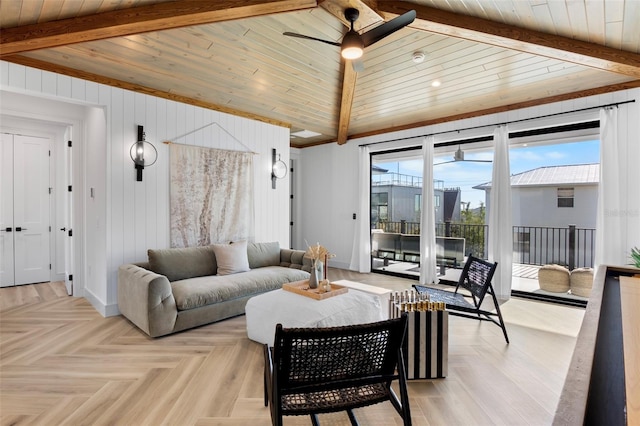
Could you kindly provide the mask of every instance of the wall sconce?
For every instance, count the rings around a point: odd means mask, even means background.
[[[280,158],[279,153],[276,160],[276,151],[275,147],[272,151],[272,172],[271,176],[272,182],[272,188],[276,190],[276,180],[281,179],[285,177],[287,173],[287,165]]]
[[[136,181],[142,181],[142,171],[144,167],[153,165],[157,159],[157,150],[152,143],[145,141],[145,134],[142,126],[138,125],[138,132],[137,141],[130,147],[130,156],[134,163],[136,171]]]

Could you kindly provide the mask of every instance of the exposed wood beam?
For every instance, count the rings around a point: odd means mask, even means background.
[[[350,22],[345,18],[344,13],[345,9],[350,8],[356,8],[360,13],[358,20],[354,24],[356,31],[361,32],[366,30],[371,26],[378,24],[385,20],[375,11],[376,7],[376,1],[360,0],[324,0],[318,4],[337,18],[348,28],[350,27]]]
[[[238,0],[218,1],[182,0],[177,1],[116,10],[91,15],[5,29],[0,32],[0,52],[1,56],[77,43],[86,42],[141,33],[210,23],[305,9],[317,7],[316,0],[286,0],[282,1],[266,0]]]
[[[347,143],[348,131],[351,115],[354,94],[357,77],[357,73],[353,68],[351,61],[344,60],[343,65],[344,69],[340,109],[339,114],[339,119],[337,139],[337,143],[340,145]]]
[[[405,125],[374,130],[350,135],[350,140],[406,130],[476,117],[510,111],[569,100],[632,89],[640,87],[640,80],[633,81],[606,86],[542,98],[481,110],[467,112],[449,116],[436,118],[419,122],[412,123]],[[333,140],[327,140],[327,141],[314,144],[310,146],[336,142]]]
[[[12,55],[1,59],[14,63],[47,71],[111,86],[170,100],[200,107],[254,120],[259,121],[286,128],[291,128],[291,124],[285,122],[219,105],[165,91],[144,86],[79,70],[48,62],[19,55]]]
[[[378,0],[378,9],[388,20],[409,10],[416,10],[417,18],[410,26],[411,28],[463,39],[559,60],[633,77],[640,78],[640,54],[619,50],[596,44],[525,29],[480,18],[462,15],[412,3]]]

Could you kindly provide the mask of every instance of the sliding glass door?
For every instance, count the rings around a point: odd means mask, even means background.
[[[455,282],[469,254],[487,259],[487,250],[493,152],[491,137],[435,144],[433,182],[424,182],[422,177],[423,163],[421,147],[374,153],[371,157],[371,257],[372,271],[419,279],[420,271],[421,208],[432,208],[435,214],[438,279],[445,282]],[[581,129],[579,134],[563,132],[546,134],[510,133],[510,164],[513,216],[513,271],[512,290],[537,296],[585,301],[584,292],[571,291],[571,287],[553,291],[538,280],[539,269],[546,265],[558,265],[570,272],[594,267],[595,223],[599,174],[599,142],[591,129]],[[422,200],[422,185],[433,185],[434,193],[433,200]]]

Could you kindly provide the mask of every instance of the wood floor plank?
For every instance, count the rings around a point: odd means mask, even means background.
[[[51,425],[61,425],[68,421],[71,413],[75,413],[90,398],[83,396],[70,396],[68,397],[62,397],[47,410],[42,412],[39,416],[35,416],[29,423],[30,426]]]
[[[163,385],[149,391],[139,397],[138,401],[138,405],[145,408],[129,412],[127,418],[122,420],[134,425],[141,424],[158,425],[167,417],[168,413],[182,395],[189,392],[191,382],[195,376],[199,374],[203,362],[207,358],[203,356],[186,356],[167,376]]]
[[[149,338],[123,317],[103,318],[85,299],[66,296],[63,282],[56,285],[15,289],[0,288],[0,425],[174,425],[271,425],[269,411],[263,404],[263,345],[247,339],[245,316],[240,316],[161,338]],[[512,298],[502,306],[511,342],[506,344],[500,328],[492,324],[450,316],[449,343],[449,373],[446,379],[409,381],[409,390],[413,425],[475,425],[512,424],[536,426],[550,424],[556,407],[585,310]],[[410,288],[414,281],[388,276],[330,269],[332,280],[347,279],[398,290]],[[401,425],[400,418],[389,402],[356,410],[356,415],[362,425]],[[349,419],[343,412],[319,416],[322,424],[349,425]],[[287,417],[284,425],[310,425],[309,417]]]
[[[99,418],[111,411],[114,404],[121,398],[122,394],[130,388],[134,382],[124,381],[108,381],[80,406],[69,414],[62,422],[63,425],[76,425],[80,426],[89,425],[96,425]]]

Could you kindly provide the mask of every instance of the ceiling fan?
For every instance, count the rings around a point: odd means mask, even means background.
[[[317,41],[336,46],[341,47],[341,54],[344,59],[354,60],[353,66],[356,71],[361,71],[362,65],[357,61],[363,54],[363,49],[379,41],[413,22],[416,17],[416,13],[413,9],[387,22],[361,34],[354,30],[354,24],[360,14],[357,8],[347,8],[344,12],[345,19],[350,22],[350,29],[344,36],[341,43],[326,40],[292,32],[284,32],[283,35]]]
[[[442,162],[434,164],[434,166],[437,165],[445,164],[455,162],[464,162],[462,161],[471,162],[490,163],[493,161],[489,160],[465,160],[464,156],[464,152],[460,149],[462,148],[460,147],[455,151],[453,159],[454,160]]]

